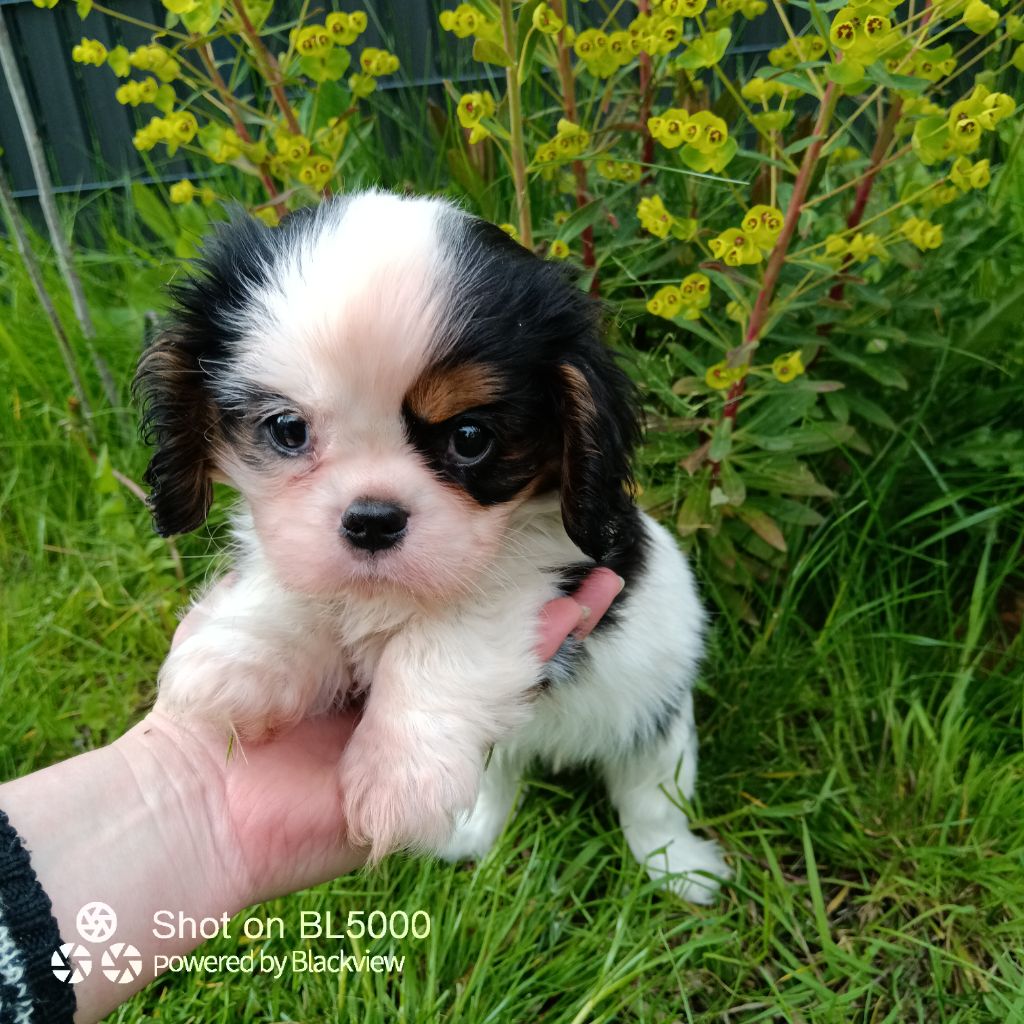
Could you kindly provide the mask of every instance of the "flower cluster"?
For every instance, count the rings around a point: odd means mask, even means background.
[[[830,41],[835,48],[843,54],[843,66],[853,78],[861,78],[865,67],[888,55],[903,42],[903,37],[894,27],[890,15],[897,3],[886,0],[861,0],[840,9],[834,16],[830,31]]]
[[[943,227],[915,217],[907,220],[902,224],[900,230],[904,237],[918,248],[922,252],[938,248],[943,240]]]
[[[499,42],[501,38],[501,28],[498,22],[487,17],[469,3],[461,3],[453,10],[442,10],[439,15],[439,22],[443,30],[453,33],[457,38],[462,39],[470,36],[495,42]]]
[[[565,21],[556,14],[547,3],[540,3],[534,9],[532,16],[532,24],[535,29],[545,35],[557,35],[565,26]]]
[[[579,125],[565,118],[559,119],[555,136],[537,149],[534,161],[542,166],[574,160],[586,151],[590,143],[590,134]]]
[[[960,192],[965,192],[975,189],[984,189],[990,182],[990,162],[987,158],[974,162],[965,157],[960,157],[953,163],[950,173],[950,179]]]
[[[376,89],[377,79],[385,75],[393,73],[398,70],[400,63],[397,56],[387,51],[372,47],[363,50],[360,56],[360,66],[362,71],[353,75],[349,78],[349,85],[354,95],[361,98],[365,98]]]
[[[167,48],[157,44],[151,44],[138,47],[134,51],[127,55],[127,61],[131,68],[141,71],[154,73],[163,83],[171,83],[180,76],[181,68],[180,63]],[[111,51],[110,55],[112,68],[115,51]]]
[[[190,180],[184,179],[172,185],[169,191],[170,201],[175,204],[189,204],[198,197],[204,206],[209,206],[218,199],[216,193],[210,186],[204,186],[198,190]]]
[[[701,312],[709,306],[711,297],[710,280],[706,275],[696,272],[688,275],[678,284],[661,287],[646,304],[647,310],[653,315],[670,320],[680,317],[686,320],[696,320],[700,318]]]
[[[817,35],[804,35],[792,39],[785,44],[769,51],[768,55],[769,63],[774,67],[782,69],[790,69],[800,63],[818,60],[824,56],[828,48],[825,39]]]
[[[474,92],[462,95],[458,103],[457,112],[458,120],[463,127],[470,129],[469,143],[473,144],[490,137],[491,133],[481,122],[483,118],[492,118],[496,110],[496,104],[492,95],[488,92]]]
[[[106,62],[108,54],[107,49],[102,42],[83,37],[80,43],[72,48],[72,58],[75,62],[100,67]]]
[[[732,267],[757,264],[762,261],[764,253],[772,249],[781,232],[784,221],[782,212],[773,206],[756,205],[744,216],[741,227],[726,230],[708,243],[715,257]]]
[[[932,103],[923,111],[927,115],[916,122],[913,132],[913,149],[923,164],[932,165],[957,154],[965,155],[973,153],[980,147],[984,132],[994,130],[997,124],[1014,113],[1016,105],[1012,97],[1004,93],[990,91],[984,84],[975,85],[969,96],[953,104],[947,113]]]
[[[608,78],[620,68],[629,63],[637,53],[635,37],[631,37],[627,31],[614,32],[610,35],[599,29],[587,29],[575,37],[573,48],[575,53],[589,73],[599,78]]]
[[[643,167],[639,163],[632,161],[622,161],[610,159],[601,159],[596,162],[596,169],[598,174],[605,179],[630,184],[640,181],[643,175]]]
[[[697,221],[691,218],[677,218],[666,209],[662,198],[658,195],[640,199],[637,209],[637,215],[644,230],[657,237],[664,239],[671,233],[674,237],[687,242],[696,235]]]
[[[648,129],[652,137],[668,149],[683,147],[682,156],[685,163],[693,170],[700,172],[712,171],[717,173],[724,169],[737,151],[735,140],[731,139],[725,121],[708,111],[699,111],[693,114],[681,108],[670,108],[661,114],[648,119]]]
[[[880,237],[873,233],[856,232],[850,239],[843,234],[829,234],[825,240],[825,253],[826,259],[852,264],[865,262],[873,256],[883,260],[888,259],[888,253]]]
[[[173,155],[179,146],[191,142],[198,132],[198,124],[194,115],[187,111],[180,111],[165,117],[153,117],[145,127],[138,130],[133,137],[133,143],[136,149],[142,152],[150,150],[160,143],[166,144],[169,155]]]

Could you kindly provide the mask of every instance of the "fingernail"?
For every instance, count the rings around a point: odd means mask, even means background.
[[[588,606],[580,604],[579,606],[580,612],[579,624],[582,625],[588,621],[592,613],[592,609]]]
[[[616,574],[618,579],[619,585],[617,593],[621,593],[623,589],[624,589],[626,585],[626,581],[623,577]]]

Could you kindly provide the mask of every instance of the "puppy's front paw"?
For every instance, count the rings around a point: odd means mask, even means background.
[[[473,806],[482,770],[482,759],[460,754],[454,744],[442,754],[427,748],[413,726],[380,728],[365,720],[359,724],[345,752],[341,767],[341,787],[349,840],[369,848],[371,862],[397,850],[435,851],[444,847],[452,833],[456,816]]]
[[[259,740],[298,721],[310,711],[311,695],[317,692],[316,680],[304,678],[301,664],[289,664],[275,652],[256,642],[245,645],[225,643],[216,629],[206,629],[194,634],[174,648],[160,671],[156,706],[167,713],[200,720],[234,732],[243,740]]]
[[[651,878],[663,887],[690,902],[709,906],[714,901],[722,882],[731,879],[732,873],[717,842],[695,837],[685,825],[663,832],[626,829],[627,839],[636,856],[644,863]]]

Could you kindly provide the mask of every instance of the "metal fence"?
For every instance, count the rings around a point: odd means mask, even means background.
[[[83,23],[72,0],[61,0],[54,9],[38,9],[28,0],[0,0],[40,131],[57,192],[86,192],[136,181],[176,180],[189,172],[184,159],[161,158],[162,148],[152,153],[148,167],[130,142],[141,118],[150,116],[119,104],[114,97],[115,80],[109,70],[74,64],[70,50],[84,35],[101,40],[108,48],[121,44],[131,49],[150,40],[147,30],[94,12]],[[360,0],[342,5],[347,10],[359,5],[370,13],[370,26],[364,38],[366,45],[388,45],[402,61],[402,74],[386,84],[389,89],[440,83],[444,77],[466,77],[466,60],[455,56],[456,48],[467,49],[439,29],[437,14],[442,8],[455,6],[458,0]],[[3,161],[16,196],[25,198],[37,195],[25,145],[5,81],[0,75],[0,144]],[[775,19],[761,18],[746,28],[740,52],[763,52],[782,38]],[[166,11],[157,0],[111,0],[108,6],[146,22],[162,25]],[[582,9],[600,16],[600,3]]]

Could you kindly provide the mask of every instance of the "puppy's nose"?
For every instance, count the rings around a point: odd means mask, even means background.
[[[370,498],[362,498],[352,503],[345,512],[342,519],[341,532],[345,539],[354,547],[373,552],[387,549],[396,545],[405,534],[409,514],[406,510],[395,504]]]

